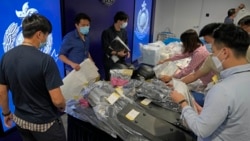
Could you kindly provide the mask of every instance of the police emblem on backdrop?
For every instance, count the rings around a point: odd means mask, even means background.
[[[115,2],[115,0],[101,0],[101,2],[105,5],[110,6],[114,4]]]
[[[139,39],[143,39],[149,31],[149,13],[147,7],[146,7],[147,5],[145,1],[146,0],[144,0],[142,4],[141,3],[141,8],[138,13],[137,18],[137,22],[136,29],[135,33],[136,35]]]
[[[5,32],[3,40],[3,48],[4,52],[6,52],[18,45],[22,44],[23,40],[24,40],[21,29],[21,23],[19,26],[17,22],[12,22],[8,27]],[[38,10],[34,8],[29,8],[28,2],[25,2],[22,7],[22,10],[15,10],[16,16],[22,21],[27,16],[29,16],[35,13],[38,13]],[[53,40],[52,34],[49,34],[48,38],[47,39],[46,45],[42,48],[40,50],[45,53],[47,54],[52,54],[50,55],[57,59],[54,60],[57,60],[58,56],[55,51],[55,50],[51,53]]]

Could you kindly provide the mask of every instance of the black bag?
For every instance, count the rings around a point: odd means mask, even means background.
[[[139,69],[135,70],[134,75],[131,77],[134,79],[140,80],[143,79],[145,80],[154,78],[155,76],[155,75],[154,71],[152,67],[144,64],[142,64],[137,68]]]

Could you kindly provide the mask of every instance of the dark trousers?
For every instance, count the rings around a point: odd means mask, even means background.
[[[106,57],[104,59],[104,66],[105,76],[105,80],[108,81],[110,80],[110,70],[111,66],[115,65],[114,64],[114,63],[110,58]]]
[[[89,123],[75,118],[75,117],[68,115],[68,131],[67,129],[68,135],[68,141],[122,141],[122,139],[120,137],[114,138],[105,132]]]
[[[57,119],[53,125],[45,132],[36,132],[20,128],[18,125],[17,128],[21,136],[23,141],[66,141],[66,136],[63,124],[61,119]]]

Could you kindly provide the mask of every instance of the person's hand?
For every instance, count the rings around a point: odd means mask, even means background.
[[[162,64],[166,61],[164,60],[160,60],[157,64],[157,65]]]
[[[170,82],[166,83],[166,87],[167,86],[171,88],[173,88],[173,84],[171,80]]]
[[[130,52],[127,52],[127,58],[130,58]]]
[[[124,57],[128,55],[128,52],[124,50],[117,52],[117,56],[122,57]]]
[[[72,63],[71,66],[71,67],[77,71],[80,69],[80,65],[76,63]]]
[[[61,107],[57,109],[61,112],[64,112],[65,111],[65,107]]]
[[[195,107],[196,107],[198,114],[200,114],[202,110],[202,107],[194,100],[193,102]]]
[[[172,78],[171,76],[165,75],[161,75],[160,78],[160,80],[166,83],[170,81]]]
[[[240,9],[246,8],[245,7],[245,6],[242,2],[238,7]]]
[[[6,127],[10,128],[12,125],[13,120],[11,119],[13,119],[13,115],[11,114],[9,115],[4,117],[4,123]]]
[[[184,95],[183,95],[175,90],[173,91],[172,91],[170,95],[172,99],[175,103],[179,103],[181,101],[185,99]]]

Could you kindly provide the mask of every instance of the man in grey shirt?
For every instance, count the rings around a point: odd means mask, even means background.
[[[182,114],[188,126],[197,136],[199,141],[248,141],[250,138],[250,121],[249,123],[250,115],[250,110],[248,109],[250,106],[250,96],[249,92],[250,90],[249,86],[250,82],[250,65],[246,58],[246,53],[250,43],[250,39],[247,32],[240,28],[232,24],[224,24],[215,30],[213,35],[214,41],[212,48],[213,54],[212,58],[217,68],[222,67],[223,70],[220,72],[221,80],[211,88],[207,94],[203,109],[196,104],[198,110],[198,114],[188,105],[183,95],[174,90],[171,94],[172,99],[182,107]]]

